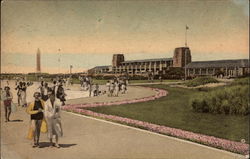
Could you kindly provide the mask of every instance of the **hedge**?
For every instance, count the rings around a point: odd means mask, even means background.
[[[249,104],[248,97],[249,99],[249,86],[247,85],[232,85],[234,86],[230,86],[218,89],[203,93],[195,97],[190,100],[190,104],[192,109],[197,112],[207,113],[222,114],[246,115],[250,113]]]
[[[194,79],[189,81],[185,82],[185,85],[189,87],[195,87],[200,85],[204,85],[210,83],[218,83],[219,81],[211,77],[198,77]]]

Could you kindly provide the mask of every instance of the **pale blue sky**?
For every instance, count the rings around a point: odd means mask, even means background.
[[[2,21],[1,32],[1,47],[2,51],[1,66],[2,72],[11,72],[15,71],[26,72],[35,71],[35,55],[38,47],[42,53],[42,70],[50,72],[54,72],[58,71],[58,53],[61,52],[61,71],[65,72],[68,71],[69,65],[73,64],[75,71],[79,71],[93,67],[97,65],[107,65],[111,64],[112,54],[117,53],[124,53],[126,60],[167,57],[172,57],[174,48],[179,47],[184,45],[185,25],[187,24],[190,28],[188,31],[188,44],[191,49],[193,60],[237,59],[242,58],[248,58],[249,27],[248,0],[223,0],[219,1],[203,0],[148,1],[144,0],[138,1],[55,1],[34,1],[26,0],[14,1],[9,0],[2,3],[1,14]]]

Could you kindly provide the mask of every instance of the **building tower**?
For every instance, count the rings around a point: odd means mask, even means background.
[[[119,67],[121,64],[121,62],[124,62],[124,55],[122,54],[113,54],[112,65],[114,67]]]
[[[184,66],[188,64],[191,63],[192,59],[191,56],[191,52],[189,48],[190,47],[178,47],[180,48],[175,48],[173,60],[173,67],[182,67],[180,68],[186,67]],[[186,55],[186,59],[185,57]]]
[[[37,56],[36,60],[37,66],[36,72],[39,73],[41,73],[41,57],[40,53],[41,55],[40,50],[38,47],[37,53],[36,57]]]

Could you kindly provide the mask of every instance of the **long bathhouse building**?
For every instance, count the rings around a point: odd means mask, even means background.
[[[180,48],[175,48],[173,58],[157,58],[153,59],[133,60],[125,61],[125,58],[123,54],[113,54],[112,65],[104,66],[97,66],[89,70],[88,72],[95,75],[108,74],[120,75],[124,74],[133,75],[138,75],[147,76],[148,74],[157,75],[163,75],[167,74],[168,70],[176,68],[180,68],[184,70],[187,76],[191,77],[198,76],[209,75],[214,76],[220,74],[224,76],[234,77],[243,76],[249,73],[249,59],[233,60],[229,60],[207,61],[198,61],[192,62],[191,51],[188,47],[178,47]]]
[[[243,76],[249,74],[249,60],[247,59],[241,59],[237,60],[226,60],[206,61],[199,61],[193,62],[189,64],[186,66],[187,70],[187,76],[191,76],[189,77],[195,76],[208,75],[213,76],[217,76],[234,77]]]

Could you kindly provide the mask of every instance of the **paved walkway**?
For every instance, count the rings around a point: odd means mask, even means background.
[[[127,99],[129,100],[137,98],[141,98],[155,95],[157,93],[154,90],[147,88],[131,86],[129,86],[127,91],[126,94],[119,94],[119,96],[117,97],[107,97],[107,94],[95,97],[89,97],[73,99],[66,101],[66,104],[81,104],[86,103],[103,102],[120,101],[126,100]]]
[[[62,116],[64,135],[60,140],[61,149],[48,147],[48,140],[46,134],[42,134],[40,142],[41,142],[42,148],[32,148],[32,141],[26,139],[26,137],[29,125],[29,116],[25,113],[24,108],[19,107],[17,112],[12,115],[11,118],[12,122],[5,123],[3,116],[3,108],[1,115],[1,158],[4,159],[79,159],[125,159],[129,158],[142,159],[175,159],[236,159],[241,158],[241,156],[224,151],[219,150],[173,138],[164,136],[133,128],[91,118],[70,113],[64,112],[63,111]]]
[[[64,135],[60,140],[61,149],[48,147],[48,140],[46,134],[42,134],[40,142],[41,142],[42,148],[32,148],[32,141],[26,139],[30,121],[28,113],[27,115],[24,108],[18,107],[17,112],[13,113],[11,117],[12,122],[5,123],[3,107],[1,102],[1,158],[4,159],[80,159],[126,159],[130,158],[139,159],[202,159],[236,159],[243,158],[242,156],[229,152],[223,151],[178,139],[153,133],[146,131],[126,126],[75,114],[64,112],[62,114],[62,119]],[[135,90],[131,86],[129,98],[138,98],[138,94],[145,94],[146,90],[136,89]],[[78,102],[88,102],[90,99],[94,101],[102,100],[102,97],[80,99],[76,100]],[[119,97],[112,97],[107,100],[119,99]],[[149,91],[147,95],[151,95],[152,91],[153,90],[147,89]]]

